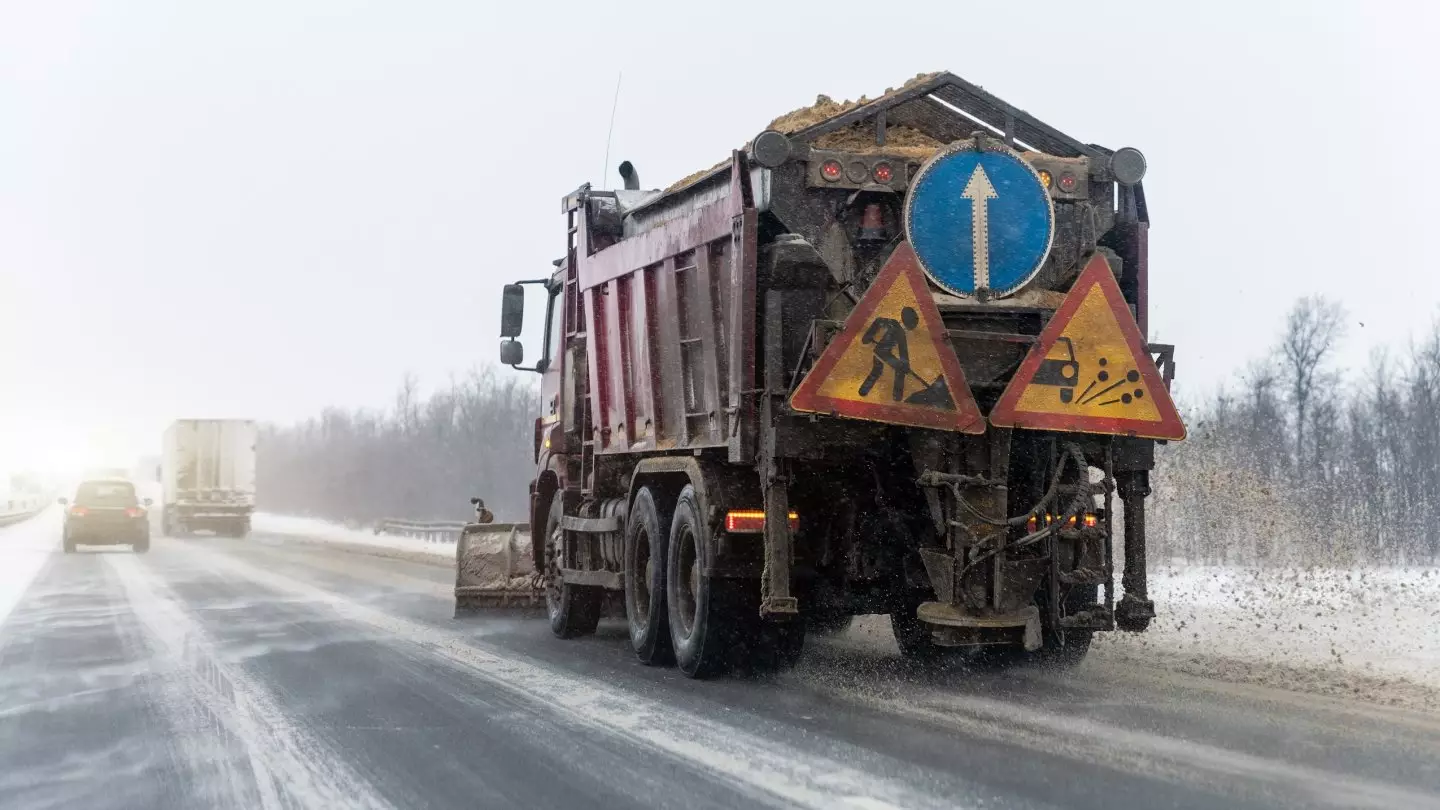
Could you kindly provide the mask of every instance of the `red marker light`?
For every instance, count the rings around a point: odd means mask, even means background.
[[[88,509],[82,506],[73,506],[69,512],[72,517],[82,517],[88,514]]]
[[[832,182],[837,181],[842,177],[843,169],[841,165],[838,161],[832,159],[823,162],[820,169],[822,177],[826,180]]]
[[[731,533],[760,533],[764,531],[765,514],[763,510],[755,509],[747,509],[743,510],[729,510],[726,515],[726,532]],[[798,513],[791,509],[787,515],[789,525],[792,532],[798,530]]]
[[[145,514],[144,510],[136,507],[130,507],[125,510],[126,517],[135,518],[143,517]]]
[[[882,184],[889,183],[893,177],[893,171],[891,167],[888,163],[878,163],[873,167],[872,175],[875,181]]]
[[[1069,193],[1074,192],[1077,186],[1077,179],[1075,175],[1068,173],[1062,173],[1059,178],[1058,183],[1060,190]]]

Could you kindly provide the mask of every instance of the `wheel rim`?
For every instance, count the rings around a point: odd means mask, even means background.
[[[693,633],[697,611],[697,601],[700,574],[694,532],[687,524],[676,539],[679,544],[679,569],[671,574],[676,578],[678,596],[677,605],[682,633],[687,638]]]
[[[648,534],[644,526],[638,528],[634,538],[635,550],[635,570],[639,574],[633,588],[636,625],[647,627],[652,598],[651,587],[654,565]]]
[[[560,575],[559,546],[563,538],[563,530],[557,523],[551,531],[546,544],[546,598],[547,610],[551,618],[559,614],[561,606],[562,586]]]

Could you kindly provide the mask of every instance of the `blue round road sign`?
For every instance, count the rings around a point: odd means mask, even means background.
[[[1048,257],[1054,230],[1053,203],[1038,173],[1015,152],[997,141],[986,141],[984,151],[977,150],[974,141],[958,142],[930,159],[917,173],[906,200],[904,222],[907,237],[924,271],[937,285],[954,294],[969,297],[984,288],[990,297],[1005,297],[1018,291],[1033,278]]]

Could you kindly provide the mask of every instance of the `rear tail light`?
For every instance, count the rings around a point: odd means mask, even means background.
[[[884,224],[880,205],[875,203],[866,204],[863,212],[861,225],[859,233],[859,241],[867,243],[882,242],[888,240]]]
[[[825,180],[833,182],[840,180],[843,175],[843,168],[839,161],[831,159],[823,162],[820,168],[821,175]]]
[[[1051,174],[1048,170],[1041,169],[1037,171],[1042,182],[1046,189],[1052,188],[1053,184],[1053,178]]]
[[[125,510],[126,517],[137,518],[143,517],[146,513],[143,509],[135,507],[130,507]]]
[[[877,183],[886,184],[890,183],[893,177],[893,171],[891,166],[887,163],[882,162],[875,165],[872,171],[872,177]]]
[[[1061,174],[1058,180],[1058,185],[1061,191],[1068,193],[1075,192],[1077,185],[1077,179],[1075,175],[1068,172]]]
[[[82,517],[88,515],[88,508],[81,506],[74,506],[69,509],[69,514],[74,517]]]
[[[726,514],[725,526],[728,533],[762,533],[764,529],[765,515],[763,510],[748,509],[750,510],[729,510]],[[792,532],[798,530],[798,513],[791,509],[788,513],[788,522]]]
[[[1030,516],[1026,523],[1026,533],[1034,533],[1042,526],[1049,526],[1058,520],[1059,516],[1048,514]],[[1094,513],[1084,513],[1081,522],[1084,527],[1093,528],[1098,525],[1098,515]],[[1075,516],[1071,516],[1066,523],[1067,527],[1075,527],[1077,522]]]

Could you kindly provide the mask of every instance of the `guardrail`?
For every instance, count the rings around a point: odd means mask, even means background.
[[[0,527],[7,526],[30,518],[42,511],[50,504],[50,498],[41,496],[28,496],[24,497],[12,497],[0,502]]]
[[[431,542],[457,542],[467,521],[449,521],[423,522],[394,519],[383,519],[376,524],[373,529],[374,534],[381,534],[410,537]],[[484,525],[489,532],[509,532],[513,529],[525,533],[529,532],[529,523],[492,523]]]

